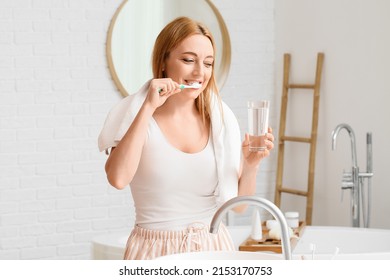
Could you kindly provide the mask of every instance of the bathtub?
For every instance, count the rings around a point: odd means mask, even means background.
[[[390,260],[390,230],[380,229],[341,227],[306,226],[301,234],[301,237],[298,241],[293,251],[293,255],[305,259],[385,259]]]
[[[390,260],[390,230],[378,229],[370,229],[346,227],[338,227],[306,226],[303,230],[300,238],[293,249],[292,254],[294,259],[308,260],[313,259],[347,259],[351,260],[358,259],[378,259]],[[109,260],[122,259],[129,232],[130,231],[98,236],[92,240],[92,259],[107,259]],[[239,245],[249,236],[251,230],[250,226],[228,226],[227,228],[232,236],[234,244],[237,250]]]

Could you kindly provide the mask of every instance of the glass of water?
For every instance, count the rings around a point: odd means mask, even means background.
[[[266,145],[265,141],[266,139],[266,135],[268,131],[269,109],[269,104],[270,104],[268,100],[260,100],[256,101],[248,101],[248,117],[249,139],[249,151],[261,151],[266,149]]]

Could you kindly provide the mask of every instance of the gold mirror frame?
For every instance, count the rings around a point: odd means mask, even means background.
[[[218,87],[221,89],[226,81],[229,72],[231,61],[231,47],[229,34],[225,23],[221,15],[218,10],[213,3],[209,0],[202,0],[210,7],[216,18],[220,32],[220,35],[222,39],[221,45],[216,46],[218,53],[222,53],[221,54],[220,62],[215,69],[215,75]],[[124,8],[129,2],[128,0],[124,0],[115,13],[111,21],[108,32],[106,46],[106,53],[109,70],[114,81],[123,98],[129,95],[127,90],[121,81],[118,74],[113,60],[112,47],[112,41],[113,31],[119,15]],[[150,78],[149,76],[145,81]]]

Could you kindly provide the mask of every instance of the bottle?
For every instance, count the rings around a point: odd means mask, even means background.
[[[253,211],[252,218],[252,224],[251,239],[252,239],[256,241],[260,241],[262,238],[262,226],[260,216],[258,209],[256,209]]]
[[[292,228],[298,228],[299,226],[299,213],[297,212],[285,212],[285,216],[288,226]]]

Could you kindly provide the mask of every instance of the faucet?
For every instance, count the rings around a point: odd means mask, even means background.
[[[279,223],[281,227],[282,239],[282,251],[286,260],[291,260],[292,258],[290,239],[289,234],[287,222],[283,214],[277,206],[268,200],[259,197],[253,196],[239,196],[229,200],[222,205],[217,211],[213,217],[210,226],[210,233],[217,233],[222,219],[227,212],[231,209],[239,205],[243,204],[247,204],[259,206],[264,208],[272,214],[276,219]]]
[[[360,197],[364,198],[363,197],[361,188],[363,188],[363,179],[368,177],[368,196],[370,196],[371,182],[371,177],[373,176],[372,169],[372,134],[367,132],[367,172],[363,173],[359,173],[359,168],[357,164],[356,146],[355,135],[353,129],[347,124],[343,123],[336,126],[336,127],[332,132],[332,150],[336,150],[336,142],[339,132],[343,129],[347,130],[351,141],[352,168],[351,172],[344,172],[341,186],[342,190],[351,189],[352,194],[351,199],[352,227],[360,227],[360,214],[361,208]],[[368,227],[369,222],[370,206],[370,201],[368,201],[367,206],[368,210],[365,218],[364,211],[363,212],[364,227]],[[363,210],[364,208],[364,202],[363,204]]]
[[[349,135],[351,142],[351,146],[352,162],[352,166],[356,166],[357,167],[356,145],[355,136],[353,129],[347,124],[344,123],[337,125],[335,129],[332,132],[332,150],[335,150],[336,148],[336,143],[337,137],[341,129],[346,129]]]
[[[332,150],[336,150],[336,142],[339,132],[343,129],[347,130],[351,141],[352,168],[351,173],[345,173],[345,171],[343,175],[342,186],[342,190],[351,189],[352,194],[351,201],[352,223],[352,227],[359,227],[360,221],[360,209],[359,196],[360,198],[359,177],[358,179],[359,172],[357,164],[356,148],[356,144],[355,135],[353,129],[347,124],[343,123],[336,126],[336,127],[332,132]]]

